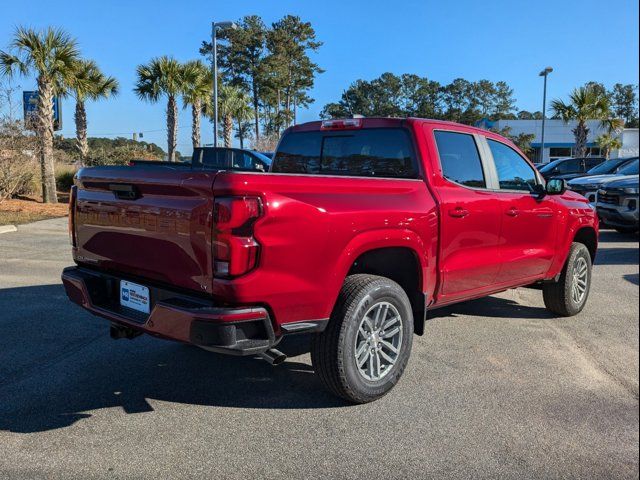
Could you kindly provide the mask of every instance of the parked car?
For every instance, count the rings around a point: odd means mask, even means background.
[[[638,210],[639,184],[639,177],[637,174],[606,183],[598,192],[596,205],[598,216],[605,225],[613,228],[622,233],[631,233],[639,231],[639,214]]]
[[[269,174],[224,170],[147,169],[143,167],[101,167],[80,169],[70,200],[70,237],[76,266],[65,269],[61,276],[70,300],[111,322],[113,338],[131,338],[142,333],[196,345],[208,350],[235,355],[258,355],[274,364],[286,357],[275,348],[286,335],[312,333],[311,359],[321,380],[333,393],[359,404],[380,398],[398,382],[408,362],[414,334],[423,334],[426,311],[521,286],[538,286],[548,309],[560,316],[576,315],[583,309],[589,295],[592,263],[597,251],[598,219],[584,197],[566,190],[566,181],[554,179],[546,184],[525,156],[508,140],[492,132],[454,123],[416,119],[365,119],[360,118],[307,123],[288,128],[281,139]]]
[[[194,167],[198,166],[207,168],[226,169],[241,171],[258,171],[265,172],[269,170],[272,160],[264,154],[256,151],[241,149],[221,147],[200,147],[194,149],[192,157],[192,163]]]
[[[132,160],[129,164],[130,166],[147,167],[155,166],[175,169],[182,168],[201,170],[201,169],[222,170],[245,171],[254,171],[265,172],[269,170],[272,160],[268,157],[259,152],[243,149],[220,147],[196,147],[190,159],[181,159],[181,161],[175,162],[139,160]]]
[[[588,172],[588,176],[576,178],[568,182],[569,189],[578,193],[586,197],[590,203],[595,203],[598,190],[611,181],[623,178],[629,175],[637,175],[639,172],[639,164],[638,157],[630,158],[614,159],[606,161]]]
[[[607,160],[603,157],[587,157],[585,158],[566,158],[553,161],[541,167],[539,170],[543,177],[547,180],[554,178],[559,178],[567,180],[583,176],[590,170]]]

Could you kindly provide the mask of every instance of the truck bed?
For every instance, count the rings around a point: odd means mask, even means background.
[[[409,244],[419,238],[437,238],[429,233],[438,228],[435,207],[422,180],[363,178],[266,173],[214,172],[164,168],[124,168],[104,167],[84,170],[79,173],[75,223],[77,242],[75,257],[78,263],[114,273],[121,273],[208,295],[232,305],[265,304],[280,313],[279,322],[329,317],[333,300],[350,266],[357,256],[360,245],[352,241],[356,232],[363,242],[367,233],[388,230],[398,237],[396,243]],[[258,267],[248,274],[233,280],[213,278],[213,245],[216,236],[212,213],[215,197],[244,196],[260,197],[264,213],[255,225],[255,239],[260,245]],[[118,198],[118,188],[132,188],[136,198]],[[435,254],[435,244],[423,246],[425,258]],[[344,265],[336,264],[338,258],[344,259]]]

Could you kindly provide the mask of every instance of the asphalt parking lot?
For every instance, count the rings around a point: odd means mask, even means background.
[[[275,368],[258,359],[226,357],[150,337],[111,341],[106,321],[95,318],[68,302],[58,276],[63,267],[71,264],[65,218],[21,226],[17,232],[0,235],[0,477],[5,478],[276,478],[638,478],[638,238],[604,230],[589,305],[578,318],[555,319],[544,310],[540,291],[522,289],[432,312],[423,337],[416,338],[410,364],[400,384],[380,402],[352,407],[326,393],[314,376],[303,336],[282,348],[292,356],[284,365]]]

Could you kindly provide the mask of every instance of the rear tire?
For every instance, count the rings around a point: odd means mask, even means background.
[[[404,372],[411,352],[414,325],[411,305],[406,293],[398,284],[387,278],[373,275],[359,274],[347,277],[325,331],[315,335],[312,342],[311,357],[315,369],[325,387],[341,398],[353,403],[366,403],[380,398],[395,386]]]
[[[586,246],[580,243],[572,243],[568,258],[558,281],[553,283],[544,284],[543,289],[544,302],[547,309],[556,314],[565,317],[574,316],[582,311],[588,299],[591,284],[592,270],[591,256]]]

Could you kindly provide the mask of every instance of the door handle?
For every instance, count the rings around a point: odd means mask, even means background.
[[[519,211],[517,208],[513,207],[510,208],[510,209],[506,211],[507,216],[516,217],[519,215]]]
[[[458,218],[463,218],[469,215],[469,211],[461,207],[456,207],[455,209],[449,210],[449,214],[451,217]]]

